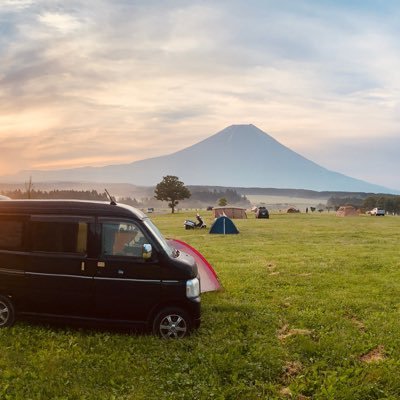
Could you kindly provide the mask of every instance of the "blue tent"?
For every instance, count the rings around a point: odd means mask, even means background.
[[[238,234],[239,232],[235,225],[234,224],[231,219],[230,219],[226,216],[221,216],[216,219],[211,227],[209,234]]]

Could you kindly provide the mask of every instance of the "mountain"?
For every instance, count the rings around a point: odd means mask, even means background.
[[[253,125],[232,125],[198,143],[172,154],[138,161],[128,164],[112,165],[101,167],[87,167],[71,169],[46,171],[35,170],[22,172],[12,177],[5,177],[1,180],[27,180],[31,176],[33,181],[39,182],[48,181],[78,181],[120,183],[131,183],[136,185],[149,186],[155,185],[166,175],[177,175],[186,185],[200,185],[234,187],[296,188],[300,189],[384,193],[393,193],[394,191],[384,187],[349,177],[322,167],[286,147],[264,132]]]

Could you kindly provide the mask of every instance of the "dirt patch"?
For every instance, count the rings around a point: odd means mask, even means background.
[[[383,361],[386,358],[384,346],[380,345],[360,357],[360,361],[366,363],[371,363]]]
[[[301,395],[293,396],[293,395],[289,387],[284,387],[280,389],[279,393],[281,397],[284,397],[299,400],[307,400],[311,398],[306,396],[299,394]]]
[[[285,308],[289,308],[291,305],[291,298],[289,297],[282,300],[284,301],[280,304],[280,307]]]
[[[292,393],[290,389],[291,388],[285,387],[281,389],[280,389],[279,393],[282,397],[286,397],[288,398],[292,397]]]
[[[270,267],[274,268],[275,267],[275,263],[272,261],[267,261],[266,264],[267,268],[272,268]]]
[[[278,275],[281,273],[278,271],[276,271],[276,267],[275,263],[271,262],[267,262],[266,264],[266,268],[268,272],[268,275],[272,276],[274,275]]]
[[[356,318],[357,317],[352,316],[351,318],[350,316],[350,320],[360,331],[365,332],[366,330],[366,328],[363,322]]]
[[[283,373],[281,377],[282,382],[286,383],[290,383],[297,375],[299,375],[303,368],[303,365],[298,361],[289,361],[287,362],[286,362],[283,368]]]
[[[362,332],[366,332],[366,330],[367,330],[365,325],[358,317],[351,313],[345,313],[345,318],[346,318],[357,328]]]
[[[305,329],[298,329],[294,328],[290,329],[288,324],[284,324],[278,331],[278,338],[280,341],[284,341],[286,339],[292,336],[301,335],[311,335],[313,332],[311,330]]]

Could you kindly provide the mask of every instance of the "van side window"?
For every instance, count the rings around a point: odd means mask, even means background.
[[[71,253],[86,254],[87,247],[88,225],[86,222],[70,221],[72,222],[60,221],[31,221],[31,245],[33,251],[50,252]]]
[[[142,257],[142,250],[143,244],[148,243],[145,236],[140,228],[136,224],[123,222],[106,222],[102,224],[102,254],[107,256],[118,255],[136,257]]]
[[[6,217],[0,219],[0,250],[23,250],[23,233],[24,223],[19,220]]]

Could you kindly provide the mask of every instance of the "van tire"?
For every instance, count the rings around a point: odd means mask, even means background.
[[[15,320],[15,310],[13,305],[11,301],[8,297],[0,295],[0,328],[11,326],[14,324]]]
[[[192,322],[187,312],[182,309],[173,307],[169,307],[161,310],[156,316],[153,321],[153,334],[162,338],[167,339],[180,339],[185,337],[189,335],[192,329]]]

